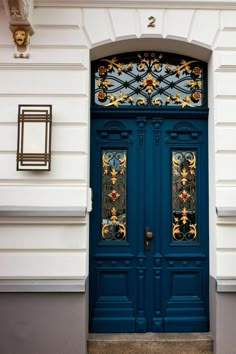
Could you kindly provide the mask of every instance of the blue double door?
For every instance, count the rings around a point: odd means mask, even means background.
[[[90,237],[90,332],[196,332],[208,330],[208,185],[207,138],[207,119],[190,119],[186,114],[184,118],[162,118],[147,114],[142,116],[125,117],[96,115],[92,121],[91,134],[91,185],[93,192],[93,210],[91,214]]]

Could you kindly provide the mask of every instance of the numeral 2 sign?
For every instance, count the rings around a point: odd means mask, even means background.
[[[153,16],[151,16],[148,18],[149,22],[148,27],[152,27],[151,28],[155,27],[156,18]]]

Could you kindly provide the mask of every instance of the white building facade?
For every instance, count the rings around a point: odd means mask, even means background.
[[[4,0],[0,8],[0,103],[1,107],[0,130],[0,247],[0,274],[1,352],[5,354],[12,353],[85,353],[88,331],[89,285],[89,222],[93,197],[96,193],[90,186],[91,108],[91,61],[128,52],[139,52],[150,51],[182,55],[207,63],[208,119],[209,242],[209,330],[214,339],[215,354],[236,354],[235,322],[236,314],[236,157],[236,53],[236,1],[156,1],[128,0],[124,1],[36,0],[34,4],[30,1]],[[17,125],[18,105],[52,105],[52,150],[50,171],[16,171]],[[12,34],[17,27],[29,30],[30,43],[24,51],[28,56],[17,56],[17,46],[14,42]]]

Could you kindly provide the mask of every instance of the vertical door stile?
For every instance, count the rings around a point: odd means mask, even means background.
[[[137,154],[137,187],[137,191],[136,195],[138,196],[137,209],[138,218],[137,219],[137,240],[136,238],[137,246],[137,307],[136,330],[138,332],[146,332],[146,320],[144,304],[144,295],[146,275],[146,258],[143,251],[144,247],[144,206],[142,202],[140,202],[144,200],[145,180],[145,134],[146,118],[137,118],[138,145]]]
[[[160,202],[161,198],[161,183],[160,179],[161,163],[161,159],[160,142],[161,134],[162,118],[152,118],[153,138],[152,136],[153,146],[153,150],[154,152],[152,157],[153,173],[153,191],[152,195],[154,195],[153,206],[153,222],[154,220],[153,228],[154,236],[153,245],[152,260],[151,265],[153,268],[153,309],[151,309],[152,313],[152,322],[150,325],[153,332],[163,332],[163,325],[161,309],[161,295],[162,291],[161,278],[162,267],[161,246],[161,217],[160,219],[161,211],[161,206]]]

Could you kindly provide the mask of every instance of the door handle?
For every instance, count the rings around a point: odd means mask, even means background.
[[[144,235],[144,240],[145,250],[149,250],[150,248],[150,242],[153,238],[153,234],[150,230],[150,228],[146,227],[145,226]]]

